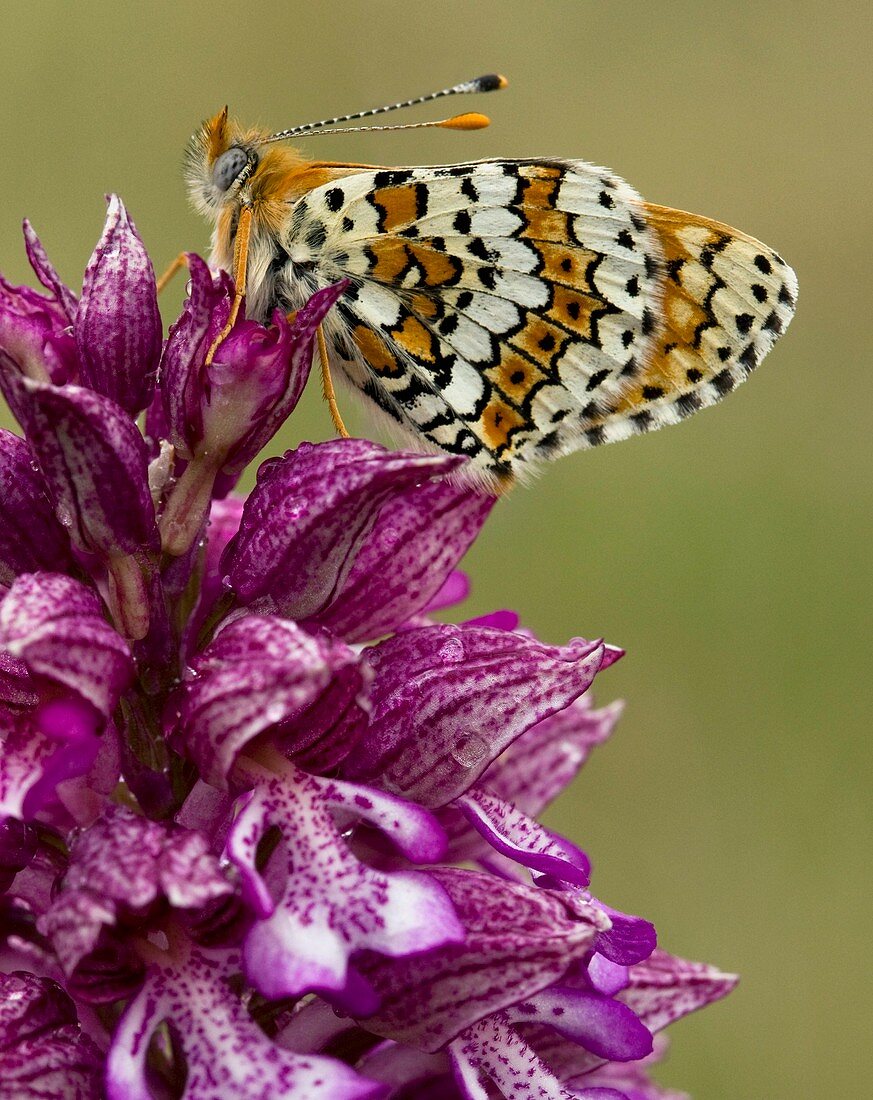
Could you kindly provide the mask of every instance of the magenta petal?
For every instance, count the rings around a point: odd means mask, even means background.
[[[428,613],[454,606],[466,600],[470,592],[470,581],[468,575],[460,570],[453,570],[447,577],[443,584],[421,611]]]
[[[17,579],[0,605],[0,643],[11,654],[24,662],[31,674],[78,695],[107,719],[134,673],[128,644],[106,623],[97,595],[79,582],[60,574],[39,573],[25,575]]]
[[[372,719],[368,730],[343,765],[346,776],[382,786],[431,807],[443,805],[464,792],[502,751],[531,726],[566,706],[587,690],[601,665],[604,649],[601,644],[575,640],[565,647],[548,646],[522,634],[486,628],[434,625],[405,631],[364,652],[376,675],[371,690]]]
[[[447,1079],[450,1074],[450,1063],[445,1053],[429,1054],[410,1047],[386,1041],[367,1053],[358,1063],[359,1070],[371,1078],[382,1081],[391,1086],[391,1096],[401,1095],[408,1100],[418,1096],[426,1100],[455,1100],[456,1094]],[[427,1086],[439,1081],[436,1092]]]
[[[581,1076],[568,1075],[567,1082],[581,1097],[617,1096],[627,1100],[690,1100],[688,1093],[662,1087],[652,1081],[647,1071],[649,1064],[658,1058],[659,1050],[657,1041],[654,1055],[641,1061],[632,1063],[609,1063],[603,1064]]]
[[[709,965],[685,960],[656,949],[647,960],[631,967],[628,987],[619,996],[653,1032],[660,1030],[676,1020],[725,996],[736,986],[738,979],[735,975],[726,974]]]
[[[466,620],[463,625],[473,627],[485,627],[507,631],[515,631],[519,628],[520,620],[519,614],[510,609],[500,609],[472,619]]]
[[[60,572],[71,570],[74,566],[67,535],[55,516],[53,508],[46,494],[44,482],[37,469],[33,453],[25,441],[4,430],[0,430],[0,585],[9,586],[18,574],[43,570]]]
[[[209,372],[210,405],[224,403],[225,428],[216,430],[222,441],[233,439],[227,449],[227,458],[222,468],[226,474],[237,474],[255,458],[281,427],[298,403],[310,373],[317,329],[348,284],[347,279],[315,293],[289,323],[279,309],[273,312],[273,325],[267,330],[251,321],[238,337],[234,332],[219,349]],[[209,426],[211,416],[207,413],[206,447],[211,445]]]
[[[423,956],[386,961],[365,956],[357,964],[383,1001],[380,1010],[365,1021],[368,1031],[433,1052],[477,1020],[528,997],[559,980],[576,963],[585,958],[605,920],[595,909],[567,908],[560,893],[495,878],[483,873],[450,868],[429,870],[428,875],[445,889],[466,932],[464,941],[431,950]]]
[[[643,918],[622,913],[599,902],[595,903],[608,915],[612,927],[598,938],[597,951],[612,962],[622,966],[629,966],[647,960],[657,946],[657,936],[654,926]]]
[[[517,810],[513,805],[495,797],[488,791],[475,787],[455,801],[454,805],[461,810],[474,829],[500,854],[542,874],[581,887],[587,886],[590,875],[590,863],[584,852]]]
[[[12,379],[23,376],[42,381],[50,380],[59,384],[75,379],[79,368],[77,351],[64,301],[58,299],[52,286],[53,296],[47,296],[25,286],[13,286],[0,277],[0,355],[4,368],[0,373],[0,383],[10,405],[17,414],[14,386],[10,388]],[[46,267],[39,266],[37,273],[42,280],[51,282],[48,269],[58,278],[46,259]],[[29,253],[40,265],[40,258],[29,247]],[[25,240],[27,246],[29,226],[25,222]],[[39,253],[42,248],[34,236]]]
[[[350,647],[326,634],[313,636],[291,622],[268,616],[246,615],[226,625],[201,655],[194,660],[180,702],[181,718],[178,744],[197,763],[203,778],[217,786],[223,786],[238,754],[257,736],[273,728],[277,745],[288,753],[329,754],[322,742],[351,734],[355,724],[348,711],[356,712],[360,723],[365,719],[364,711],[354,700],[363,690],[358,656]],[[341,758],[347,747],[340,743],[335,747]]]
[[[427,482],[397,494],[383,505],[374,524],[357,553],[352,569],[331,605],[316,616],[314,621],[351,641],[375,638],[395,629],[429,605],[477,535],[495,502],[495,498],[474,491],[463,485],[444,482]]]
[[[297,1100],[374,1100],[385,1095],[384,1086],[361,1077],[345,1064],[329,1058],[289,1053],[271,1042],[252,1019],[241,1001],[228,985],[230,957],[213,960],[208,954],[192,950],[183,962],[152,965],[142,990],[129,1005],[117,1028],[107,1063],[107,1093],[110,1100],[153,1100],[145,1058],[153,1035],[163,1021],[170,1022],[187,1064],[185,1100],[215,1100],[219,1097],[260,1098],[293,1097]]]
[[[162,340],[162,332],[153,267],[141,240],[120,199],[110,195],[104,230],[86,269],[81,300],[78,305],[75,330],[81,365],[81,383],[110,399],[134,416],[147,407],[151,400]]]
[[[99,723],[92,707],[78,700],[68,699],[52,701],[40,707],[33,720],[36,728],[55,742],[56,748],[50,759],[45,762],[39,779],[29,790],[24,806],[24,817],[30,820],[47,804],[52,803],[58,795],[57,786],[63,783],[68,790],[69,781],[87,774],[96,760],[101,744],[97,731]]]
[[[0,646],[0,705],[12,714],[17,714],[31,709],[37,705],[39,698],[32,680],[24,662],[14,657]]]
[[[24,718],[14,722],[0,710],[0,798],[0,820],[12,818],[25,821],[42,805],[33,806],[33,799],[28,800],[31,793],[51,766],[52,759],[59,750],[59,745],[54,739],[31,727]]]
[[[175,826],[150,821],[120,807],[110,807],[103,817],[76,839],[71,852],[70,866],[61,888],[38,927],[49,937],[68,975],[99,945],[101,932],[122,921],[129,927],[138,916],[140,924],[146,922],[158,899],[177,909],[192,910],[232,893],[232,887],[223,874],[216,857],[209,852],[207,841],[201,834]]]
[[[464,1031],[449,1046],[457,1086],[467,1100],[486,1100],[494,1095],[493,1087],[508,1100],[518,1097],[536,1096],[538,1100],[578,1100],[580,1093],[566,1088],[536,1053],[508,1023],[503,1013],[487,1017]],[[621,1097],[620,1093],[604,1090],[600,1097]]]
[[[347,580],[356,554],[386,501],[416,484],[454,469],[460,460],[449,456],[428,456],[389,452],[377,445],[360,440],[341,440],[314,445],[304,444],[280,458],[267,461],[260,467],[257,484],[246,503],[239,533],[227,549],[221,566],[242,602],[267,598],[272,608],[285,617],[300,619],[315,616],[332,602]]]
[[[212,275],[207,264],[197,254],[189,253],[187,257],[190,275],[188,296],[179,319],[170,327],[160,366],[160,396],[163,403],[163,429],[180,457],[190,461],[201,440],[203,432],[202,417],[203,381],[201,374],[209,348],[229,316],[233,294],[232,281],[226,271]]]
[[[26,401],[25,429],[56,505],[58,517],[79,549],[105,555],[131,554],[144,548],[155,550],[160,546],[147,476],[147,449],[134,421],[117,404],[91,390],[71,385],[62,388],[25,381]]]
[[[81,1031],[73,1002],[59,985],[47,978],[19,971],[0,975],[0,1062],[2,1069],[0,1088],[4,1096],[21,1100],[85,1099],[101,1095],[103,1056],[92,1040]]]
[[[595,709],[590,695],[586,694],[561,711],[539,722],[520,737],[483,775],[482,784],[499,797],[512,802],[525,813],[535,817],[569,784],[585,763],[594,747],[604,742],[610,735],[622,711],[622,704],[614,703],[602,709]]]
[[[317,997],[312,997],[304,1004],[298,1006],[288,1022],[276,1035],[276,1041],[281,1046],[299,1053],[317,1053],[336,1041],[344,1033],[359,1030],[356,1021],[348,1017],[339,1015],[329,1003]]]
[[[534,1023],[546,1025],[600,1057],[613,1061],[631,1061],[647,1056],[652,1050],[652,1035],[627,1005],[599,994],[553,986],[506,1011],[507,1018],[513,1023]]]
[[[61,280],[54,266],[50,261],[42,244],[29,221],[25,218],[23,225],[26,252],[30,265],[42,285],[51,292],[62,312],[67,323],[71,325],[75,322],[78,303],[76,296]]]
[[[261,918],[245,940],[246,971],[250,981],[267,997],[299,996],[312,989],[324,992],[356,1014],[365,1016],[377,1006],[370,987],[348,964],[353,953],[366,949],[390,956],[404,956],[457,940],[463,934],[442,888],[427,875],[419,872],[380,873],[358,861],[341,837],[333,813],[338,810],[345,828],[350,812],[370,824],[389,829],[409,854],[424,845],[426,857],[438,830],[424,810],[378,793],[318,779],[296,769],[279,778],[264,780],[245,802],[229,834],[227,852],[242,874],[244,892]],[[276,898],[256,864],[259,842],[272,825],[282,830],[282,845],[273,858],[281,869],[282,893]]]
[[[189,253],[190,294],[179,320],[171,328],[161,361],[161,392],[167,436],[185,461],[197,456],[210,461],[227,475],[236,476],[265,446],[296,406],[310,372],[317,328],[348,283],[344,281],[315,293],[290,322],[276,309],[271,327],[240,318],[216,351],[212,363],[205,365],[208,351],[228,317],[233,286],[225,272],[214,276],[200,257]]]
[[[629,972],[628,967],[611,961],[595,950],[586,967],[587,978],[593,989],[597,992],[608,996],[612,996],[628,986],[629,978]]]

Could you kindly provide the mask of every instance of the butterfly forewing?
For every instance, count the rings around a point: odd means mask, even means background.
[[[522,477],[543,459],[673,422],[729,392],[758,362],[791,317],[796,289],[793,274],[770,249],[720,224],[645,203],[627,184],[604,170],[579,161],[490,161],[454,166],[355,172],[312,190],[297,203],[285,243],[291,269],[321,285],[347,276],[351,282],[331,331],[332,348],[349,379],[412,436],[441,449],[467,454],[482,478]]]

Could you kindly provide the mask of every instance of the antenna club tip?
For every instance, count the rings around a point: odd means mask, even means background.
[[[493,73],[481,76],[474,81],[478,91],[485,92],[502,89],[507,87],[509,82],[506,77],[501,74]]]
[[[490,119],[486,116],[479,113],[471,112],[454,116],[436,124],[443,128],[458,130],[475,130],[485,128],[490,125]]]

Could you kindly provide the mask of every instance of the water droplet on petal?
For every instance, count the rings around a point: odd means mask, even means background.
[[[449,663],[456,663],[464,659],[465,653],[463,642],[459,637],[455,636],[448,639],[441,644],[438,650],[437,655],[440,660]]]
[[[482,738],[474,734],[460,737],[451,750],[452,757],[463,767],[471,768],[481,763],[488,750],[488,745]]]

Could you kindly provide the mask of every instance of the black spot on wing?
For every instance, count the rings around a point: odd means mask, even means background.
[[[313,249],[318,249],[322,248],[326,240],[326,230],[324,224],[316,220],[308,229],[305,237],[305,241],[308,246]]]
[[[729,368],[712,377],[711,383],[718,393],[723,396],[731,392],[736,387],[736,382]]]
[[[479,193],[471,178],[468,176],[464,180],[461,186],[461,193],[473,203],[477,203],[479,200]]]
[[[375,173],[373,178],[374,188],[379,189],[385,187],[399,186],[408,182],[413,178],[413,173],[409,170],[383,170]]]
[[[764,254],[757,254],[754,259],[755,266],[764,274],[770,274],[772,271],[772,265],[769,259]]]
[[[701,408],[702,404],[700,396],[695,391],[681,395],[675,402],[676,407],[680,416],[684,418],[692,414]]]
[[[607,369],[602,369],[593,373],[586,384],[586,390],[589,392],[599,387],[604,380],[610,375],[610,371]]]

